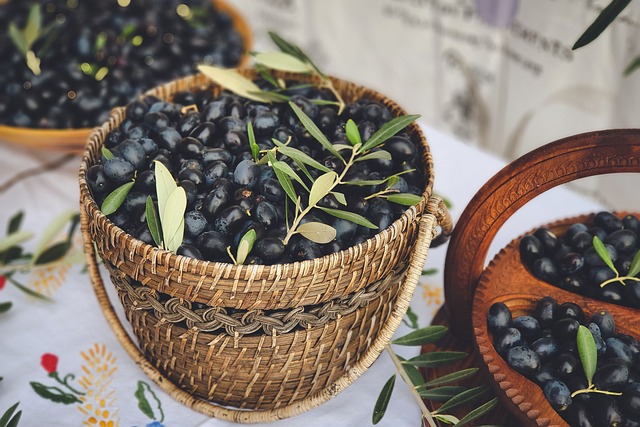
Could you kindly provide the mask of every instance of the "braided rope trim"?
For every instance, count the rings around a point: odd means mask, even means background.
[[[342,316],[347,315],[377,299],[392,286],[398,285],[404,279],[408,263],[401,263],[402,267],[398,267],[383,278],[350,295],[315,306],[299,307],[289,310],[270,311],[258,310],[243,310],[227,309],[223,307],[192,308],[192,302],[183,299],[171,298],[165,302],[158,301],[158,292],[150,287],[134,284],[133,280],[112,266],[109,262],[105,262],[122,303],[127,310],[153,310],[155,316],[162,321],[173,323],[185,322],[187,327],[203,332],[214,333],[225,333],[235,338],[260,331],[267,335],[287,334],[296,328],[314,328],[321,327]]]

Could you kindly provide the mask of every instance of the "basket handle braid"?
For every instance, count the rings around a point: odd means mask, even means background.
[[[398,298],[387,323],[381,326],[370,346],[344,375],[339,378],[329,387],[303,400],[274,409],[252,411],[238,410],[196,398],[167,380],[145,357],[130,337],[110,301],[98,266],[96,249],[90,237],[88,215],[83,205],[80,210],[81,226],[84,239],[84,249],[89,275],[102,312],[113,330],[116,337],[125,350],[146,375],[162,389],[179,402],[206,415],[236,422],[249,423],[273,421],[297,415],[318,406],[341,392],[370,367],[389,343],[395,331],[400,324],[408,308],[414,290],[418,283],[432,239],[446,239],[451,232],[451,218],[442,200],[436,197],[432,197],[428,200],[426,212],[420,218],[415,249],[412,253],[405,278],[400,284],[401,288]],[[442,228],[441,234],[436,237],[438,225]]]
[[[445,305],[452,332],[462,337],[472,338],[472,306],[474,294],[483,269],[490,244],[501,226],[521,207],[535,197],[554,187],[583,177],[611,173],[640,172],[640,129],[626,129],[585,133],[561,139],[543,146],[510,163],[490,179],[474,196],[463,212],[452,234],[447,253],[444,274]]]
[[[429,198],[427,205],[427,212],[431,212],[435,216],[437,223],[436,225],[440,227],[440,232],[435,236],[431,242],[430,247],[434,248],[448,242],[453,230],[453,220],[444,202],[440,197],[434,196]]]

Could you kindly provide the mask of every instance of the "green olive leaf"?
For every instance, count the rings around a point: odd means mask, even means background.
[[[34,233],[27,231],[17,231],[8,235],[0,241],[0,253],[10,248],[30,239],[34,236]]]
[[[312,71],[312,69],[309,64],[287,53],[275,51],[273,52],[264,52],[255,54],[254,58],[257,63],[271,69],[295,73],[308,73]]]
[[[295,160],[308,165],[316,169],[320,170],[324,172],[328,172],[331,170],[329,168],[323,165],[305,153],[295,148],[286,146],[279,141],[276,143],[274,138],[274,142],[278,147],[278,151],[283,154]]]
[[[640,274],[640,250],[638,251],[637,251],[633,258],[629,269],[628,276],[634,277],[638,275],[639,272]]]
[[[25,41],[28,47],[29,51],[33,45],[38,39],[40,37],[40,33],[42,22],[42,18],[40,6],[39,4],[34,4],[30,9],[26,25],[23,32]]]
[[[393,374],[387,381],[383,387],[379,395],[375,404],[373,413],[372,418],[372,424],[376,424],[380,422],[384,416],[385,413],[391,398],[392,393],[395,385],[396,374]]]
[[[4,303],[0,303],[0,313],[4,313],[10,310],[12,306],[12,303],[10,302],[2,302]],[[1,426],[4,424],[0,423],[0,427]]]
[[[416,205],[421,202],[422,198],[423,197],[408,193],[398,193],[394,194],[390,194],[382,196],[389,201],[398,204],[408,206],[412,206]]]
[[[345,125],[345,130],[347,138],[353,146],[363,143],[360,136],[359,130],[355,122],[350,118]]]
[[[433,325],[412,332],[408,334],[393,340],[392,344],[408,346],[420,346],[437,342],[441,338],[446,334],[447,330],[446,326],[437,325]]]
[[[590,387],[592,384],[592,380],[597,367],[597,348],[592,334],[589,329],[582,325],[580,325],[576,337],[579,356],[589,385]]]
[[[388,160],[392,160],[392,156],[391,155],[388,151],[382,150],[377,150],[379,151],[370,152],[366,154],[355,159],[356,162],[358,162],[376,159]]]
[[[238,73],[236,70],[216,67],[210,65],[198,64],[197,68],[202,74],[222,87],[231,91],[242,97],[256,101],[269,103],[271,101],[260,95],[261,89],[251,80]]]
[[[585,31],[573,45],[572,50],[574,50],[584,46],[590,43],[598,37],[615,19],[627,6],[631,0],[612,0],[602,11],[595,20]]]
[[[295,57],[304,62],[308,63],[321,77],[326,78],[325,74],[321,72],[317,66],[313,62],[299,47],[287,41],[280,36],[274,32],[268,32],[272,40],[281,51]]]
[[[418,393],[422,398],[437,402],[445,402],[455,396],[467,390],[467,387],[459,386],[444,386],[431,389],[425,389],[421,387],[418,391]]]
[[[640,68],[640,56],[637,56],[628,64],[623,73],[625,77],[629,76],[631,74],[639,68]]]
[[[336,199],[339,203],[345,206],[347,205],[347,201],[345,195],[342,193],[334,191],[331,192],[331,193]]]
[[[146,221],[151,235],[154,241],[158,247],[162,247],[162,238],[158,214],[156,210],[151,196],[148,196],[146,200],[145,215]]]
[[[459,422],[459,419],[453,415],[441,414],[436,414],[438,415],[434,415],[434,418],[446,424],[453,425],[454,425]]]
[[[289,102],[290,106],[305,128],[325,149],[338,158],[343,162],[345,162],[343,158],[340,154],[333,146],[322,132],[316,125],[311,118],[309,118],[294,102]]]
[[[171,173],[164,164],[156,160],[153,163],[155,163],[154,171],[156,179],[156,189],[158,204],[158,210],[161,215],[165,208],[169,195],[177,188],[177,184]]]
[[[260,149],[256,141],[252,123],[249,120],[247,123],[247,134],[251,152],[255,162],[259,162],[259,155]]]
[[[121,206],[131,189],[134,184],[134,181],[129,181],[114,190],[106,197],[101,206],[101,210],[105,215],[109,215],[117,211],[117,209]]]
[[[402,320],[405,325],[415,330],[419,329],[418,318],[417,314],[412,310],[411,306],[410,305],[407,309],[405,316]]]
[[[319,201],[328,194],[332,190],[335,185],[336,181],[338,177],[336,173],[332,171],[325,173],[317,178],[313,184],[311,189],[309,193],[309,206],[316,206]]]
[[[299,183],[308,191],[309,191],[308,187],[300,177],[286,162],[281,161],[277,161],[272,163],[272,167],[284,173],[294,180]]]
[[[391,188],[392,187],[398,183],[399,179],[397,175],[393,175],[387,178],[387,188]]]
[[[297,203],[297,196],[290,177],[287,174],[277,167],[274,167],[273,169],[277,179],[285,192],[290,199],[295,203]],[[271,161],[271,165],[278,164],[278,161]]]
[[[353,150],[353,148],[351,145],[343,144],[333,144],[334,149],[338,151],[347,150]]]
[[[469,412],[461,419],[456,423],[456,427],[460,426],[461,427],[479,418],[492,410],[497,406],[498,402],[497,398],[493,398],[493,399],[489,401],[475,409]]]
[[[308,222],[298,226],[296,231],[306,238],[316,243],[323,244],[328,243],[334,240],[336,235],[336,230],[332,227],[326,224],[321,223],[317,222]]]
[[[593,236],[593,245],[596,252],[605,264],[613,271],[618,275],[619,275],[618,271],[617,271],[611,258],[602,241],[597,236]]]
[[[318,208],[327,213],[335,217],[343,219],[362,226],[372,229],[377,229],[378,227],[363,216],[349,211],[345,211],[337,209],[318,206]]]
[[[280,87],[279,86],[278,82],[273,76],[267,68],[259,64],[255,64],[255,68],[258,73],[261,77],[272,85],[276,88]]]
[[[15,46],[24,56],[29,49],[23,33],[17,27],[14,22],[10,22],[8,29],[8,34]]]
[[[375,185],[379,185],[384,183],[388,181],[388,178],[384,179],[374,180],[359,180],[347,181],[343,183],[346,185],[367,186]]]
[[[359,152],[363,153],[382,144],[388,139],[406,127],[420,117],[420,115],[406,115],[404,116],[400,116],[393,119],[383,125],[368,139],[360,149]]]
[[[109,160],[113,158],[114,156],[112,152],[108,149],[106,147],[102,147],[101,150],[102,155],[104,156],[106,160]]]
[[[443,413],[455,407],[473,402],[474,401],[481,397],[489,391],[489,386],[485,385],[481,386],[475,387],[454,396],[443,404],[440,408],[433,412],[435,413]]]
[[[240,240],[238,246],[236,260],[237,264],[244,264],[245,261],[252,249],[256,239],[256,233],[254,229],[251,229],[243,235]]]
[[[37,259],[40,255],[50,244],[53,240],[68,223],[73,219],[76,214],[76,212],[72,210],[68,210],[59,215],[50,223],[42,234],[40,239],[33,253],[33,260]],[[104,205],[111,194],[110,194],[102,205]],[[122,200],[126,197],[125,193]],[[123,202],[120,202],[119,206]]]
[[[465,379],[474,375],[478,372],[479,368],[467,368],[462,370],[451,373],[427,382],[424,385],[424,387],[432,387],[453,382],[458,381]]]
[[[417,367],[426,367],[428,368],[440,366],[452,363],[465,358],[469,355],[465,352],[455,351],[434,351],[436,352],[425,353],[407,360],[407,363]]]
[[[399,355],[395,355],[402,363],[405,372],[411,381],[415,389],[416,388],[421,386],[425,383],[425,379],[418,369],[414,366],[407,363],[406,359],[405,359]]]
[[[186,210],[187,202],[185,190],[181,187],[176,187],[169,196],[164,209],[160,215],[162,228],[166,249],[174,253],[182,243],[184,235],[184,215]]]

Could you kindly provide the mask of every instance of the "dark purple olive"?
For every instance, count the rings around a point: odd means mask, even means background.
[[[534,236],[539,239],[544,249],[547,256],[551,255],[556,252],[560,245],[560,241],[556,235],[549,229],[544,227],[538,229],[534,232]]]
[[[576,320],[580,323],[584,322],[585,317],[584,312],[579,305],[572,302],[565,302],[560,305],[557,310],[557,319],[567,318],[571,318]]]
[[[247,214],[246,210],[237,205],[231,205],[220,212],[214,220],[213,225],[214,230],[226,236],[234,233],[247,218]]]
[[[187,244],[182,244],[182,245],[178,247],[177,252],[176,250],[177,255],[180,255],[196,259],[200,259],[200,260],[204,259],[204,258],[200,250],[195,246]]]
[[[597,369],[593,377],[593,383],[598,390],[617,391],[621,391],[627,384],[630,372],[628,366],[624,364],[606,364]]]
[[[134,175],[135,169],[133,165],[129,162],[122,158],[118,157],[114,157],[104,162],[104,172],[107,177],[116,185],[120,185],[132,180]]]
[[[558,306],[556,300],[551,297],[543,297],[537,302],[535,310],[535,316],[538,320],[542,328],[549,328],[553,323],[556,317],[556,313]]]
[[[227,248],[228,244],[225,236],[215,231],[205,231],[196,239],[196,246],[204,256],[206,259],[213,260],[219,260],[227,256]]]
[[[622,220],[617,217],[611,212],[604,211],[596,214],[593,220],[595,225],[602,228],[609,233],[613,232],[622,228],[623,226]]]
[[[573,353],[565,352],[560,354],[554,359],[552,363],[554,367],[556,376],[561,379],[567,379],[576,373],[582,368],[579,361]]]
[[[210,147],[215,147],[214,139],[215,140],[214,136],[215,134],[216,128],[215,124],[211,122],[206,121],[199,124],[188,135],[198,140],[204,145]]]
[[[615,248],[618,253],[628,253],[637,251],[638,247],[638,241],[637,236],[635,232],[630,230],[620,229],[622,230],[617,230],[608,235],[604,243],[609,244]]]
[[[556,411],[561,412],[567,409],[571,405],[572,401],[571,394],[568,388],[564,382],[557,380],[551,380],[544,384],[543,392],[550,404]]]
[[[536,237],[532,235],[526,235],[521,239],[519,244],[520,254],[521,258],[525,264],[530,265],[537,259],[543,256],[544,249],[540,240]]]
[[[280,239],[272,237],[265,237],[255,242],[253,250],[257,255],[266,261],[272,261],[277,259],[281,257],[284,253],[285,247]]]
[[[558,283],[560,277],[559,272],[554,262],[549,258],[544,257],[538,259],[534,261],[532,268],[532,272],[536,277],[549,283],[554,284]]]
[[[613,336],[615,329],[615,322],[613,316],[605,310],[602,310],[596,313],[591,317],[590,322],[598,326],[601,335],[604,340]]]
[[[558,342],[555,338],[551,337],[541,337],[533,342],[531,345],[531,349],[537,353],[541,361],[544,363],[548,361],[557,355],[559,351],[559,346]]]
[[[538,320],[531,316],[525,316],[520,316],[512,321],[511,326],[514,327],[520,331],[523,338],[528,342],[532,342],[541,337],[541,328]]]
[[[562,342],[567,341],[574,341],[578,331],[580,324],[578,321],[572,318],[564,318],[554,322],[552,326],[552,330],[553,336],[557,339]]]
[[[524,375],[531,375],[538,371],[541,365],[540,358],[536,352],[526,346],[517,346],[509,348],[507,356],[507,361],[511,368]]]
[[[519,330],[515,328],[509,327],[504,329],[498,330],[494,336],[494,346],[498,352],[503,356],[507,354],[508,350],[513,347],[523,345],[524,341]]]

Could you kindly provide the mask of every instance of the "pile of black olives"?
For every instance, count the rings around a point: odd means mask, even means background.
[[[285,192],[269,164],[257,164],[251,152],[247,134],[247,123],[251,122],[257,144],[262,151],[273,148],[275,139],[294,147],[340,174],[344,165],[312,137],[287,103],[265,104],[247,100],[226,92],[214,98],[211,91],[177,93],[171,103],[147,96],[129,104],[122,124],[107,136],[104,145],[115,156],[91,167],[87,173],[87,181],[99,207],[110,191],[135,178],[135,184],[121,207],[108,217],[117,225],[138,239],[154,245],[145,217],[145,202],[149,194],[156,201],[154,161],[161,161],[187,193],[184,241],[176,253],[204,260],[231,262],[227,248],[234,254],[241,238],[253,228],[257,238],[245,264],[276,264],[317,258],[358,244],[385,229],[405,211],[407,207],[379,197],[365,198],[386,188],[385,184],[359,186],[339,184],[338,191],[343,193],[347,202],[345,207],[331,194],[320,200],[320,206],[354,212],[370,220],[378,229],[368,228],[313,208],[301,222],[312,221],[330,225],[337,231],[334,241],[321,245],[296,234],[284,246],[283,239],[286,234]],[[385,104],[369,100],[361,100],[348,104],[340,116],[335,105],[323,105],[334,97],[327,90],[291,84],[290,99],[311,118],[332,143],[349,144],[345,134],[345,124],[348,119],[355,120],[363,142],[393,117]],[[399,192],[422,195],[426,183],[418,138],[404,130],[384,142],[381,147],[392,155],[392,161],[379,158],[356,162],[344,177],[346,181],[378,180],[403,172],[392,187]],[[295,182],[303,206],[307,205],[308,194]],[[278,155],[302,176],[297,164],[284,156]],[[322,172],[309,166],[307,171],[315,178]],[[197,111],[186,111],[183,106],[197,105]],[[292,221],[292,206],[290,202],[288,220]]]
[[[550,404],[571,426],[578,427],[601,426],[640,427],[640,345],[637,339],[628,335],[616,333],[614,317],[606,311],[601,311],[586,319],[583,310],[576,304],[569,302],[560,304],[550,296],[538,300],[534,313],[513,318],[510,310],[504,303],[495,303],[490,307],[487,318],[488,327],[493,336],[494,347],[512,368],[540,386]],[[586,326],[593,336],[597,350],[597,368],[592,380],[596,389],[616,393],[612,395],[591,392],[572,395],[574,391],[586,389],[588,385],[577,347],[576,336],[580,325]]]
[[[144,90],[177,77],[194,73],[194,64],[201,62],[229,67],[238,66],[244,53],[243,40],[235,27],[230,15],[215,8],[210,0],[112,0],[108,1],[76,0],[11,0],[0,3],[0,115],[0,124],[19,127],[40,128],[83,128],[95,126],[106,119],[111,108],[124,104]],[[40,61],[40,74],[36,75],[27,65],[25,54],[18,49],[8,30],[11,22],[21,31],[26,27],[28,17],[34,5],[39,6],[42,23],[39,36],[31,48]]]
[[[592,224],[575,223],[571,225],[563,236],[557,236],[547,228],[540,228],[531,235],[524,236],[520,242],[520,254],[523,262],[535,276],[544,281],[569,291],[604,301],[636,308],[640,308],[640,281],[625,280],[625,284],[616,281],[600,286],[604,282],[615,277],[615,273],[597,253],[593,245],[593,239],[596,235],[603,243],[620,276],[625,276],[629,271],[633,258],[640,248],[639,242],[640,222],[635,215],[627,215],[622,219],[610,212],[599,212],[594,216]]]

